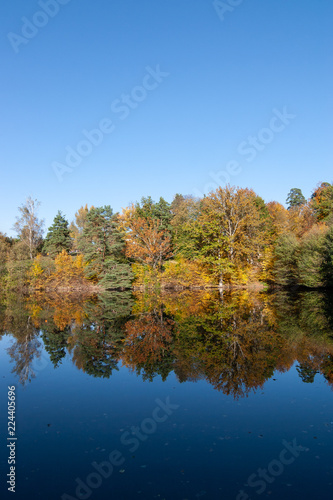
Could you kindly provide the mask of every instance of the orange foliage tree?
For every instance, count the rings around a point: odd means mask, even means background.
[[[171,247],[171,237],[169,233],[161,227],[161,223],[160,219],[137,217],[134,205],[128,209],[123,210],[123,214],[120,218],[121,224],[125,231],[126,250],[125,251],[127,257],[132,258],[141,263],[150,266],[154,269],[160,269],[166,259],[172,256]]]

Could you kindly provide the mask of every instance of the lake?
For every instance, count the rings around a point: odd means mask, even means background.
[[[327,500],[332,498],[333,468],[333,296],[319,291],[255,292],[242,290],[222,293],[207,291],[151,294],[122,292],[90,297],[46,296],[40,293],[30,297],[10,296],[0,304],[1,404],[1,498],[57,500],[89,499],[242,500],[261,498],[278,499]],[[15,440],[7,439],[7,387],[15,387]],[[11,448],[5,445],[15,443],[15,496],[7,490],[8,459]]]

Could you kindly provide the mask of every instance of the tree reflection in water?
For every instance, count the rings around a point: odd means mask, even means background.
[[[111,292],[92,297],[54,296],[39,294],[28,297],[8,297],[0,308],[0,322],[1,334],[11,334],[13,342],[7,351],[14,365],[13,371],[23,385],[34,378],[33,360],[40,357],[43,344],[54,367],[59,367],[66,355],[72,359],[77,368],[94,377],[108,377],[123,364],[148,381],[159,375],[164,381],[173,370],[180,382],[206,380],[217,390],[237,398],[261,388],[276,370],[284,373],[297,361],[297,372],[304,383],[312,383],[317,373],[321,373],[329,384],[333,384],[333,334],[332,295],[312,290],[291,295],[286,292],[264,293],[243,290],[223,293],[202,291],[198,292],[190,291],[154,294],[123,292]]]

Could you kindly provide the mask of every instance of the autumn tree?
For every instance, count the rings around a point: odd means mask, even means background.
[[[159,219],[155,219],[147,216],[145,218],[137,216],[135,207],[133,205],[128,209],[124,209],[121,218],[121,224],[125,231],[126,249],[126,256],[146,265],[150,266],[154,269],[160,268],[165,260],[171,256],[171,237],[169,233],[163,229],[162,225]]]
[[[309,231],[315,225],[316,221],[316,217],[311,203],[307,202],[302,204],[288,209],[289,227],[290,231],[296,235],[297,237],[301,237]]]
[[[273,240],[285,233],[289,231],[289,219],[288,210],[281,204],[275,201],[267,203],[267,208],[269,212],[271,218],[273,230],[272,234]]]
[[[212,266],[221,287],[226,279],[230,280],[239,269],[257,265],[260,258],[263,244],[263,235],[261,231],[263,224],[256,202],[257,195],[251,190],[232,187],[228,185],[224,188],[220,187],[202,200],[202,211],[199,218],[200,226],[198,237],[202,255]]]
[[[290,232],[294,234],[298,237],[300,237],[308,231],[309,231],[315,222],[314,213],[312,208],[309,203],[305,202],[298,205],[292,206],[287,210],[284,206],[277,202],[274,201],[267,204],[267,208],[270,214],[273,228],[271,243],[274,243],[275,240],[283,234]]]
[[[68,222],[65,218],[59,210],[54,220],[53,224],[48,230],[48,232],[44,242],[43,248],[43,252],[49,255],[54,258],[58,254],[64,250],[68,252],[71,248],[72,244],[72,240],[70,236],[70,232],[68,226]]]
[[[44,220],[39,220],[37,216],[39,205],[40,207],[40,202],[29,197],[28,197],[25,204],[23,204],[18,208],[21,215],[17,217],[17,221],[14,225],[14,229],[18,235],[19,239],[28,247],[30,259],[33,259],[36,253],[37,247],[41,244],[43,232]]]
[[[68,254],[64,248],[56,257],[54,262],[55,270],[48,279],[49,282],[54,282],[55,285],[69,285],[72,283],[83,284],[85,279],[84,274],[84,268],[82,254],[75,257]]]
[[[322,182],[313,193],[311,197],[311,203],[317,217],[318,221],[322,221],[328,218],[333,212],[333,185],[327,182]]]
[[[154,219],[150,220],[144,219],[133,219],[129,227],[129,235],[126,236],[127,245],[126,254],[129,257],[151,266],[155,269],[160,268],[165,260],[171,256],[170,236],[166,235],[164,230],[160,226],[159,222]]]

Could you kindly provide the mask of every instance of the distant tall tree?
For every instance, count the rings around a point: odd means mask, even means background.
[[[298,207],[306,203],[306,200],[300,188],[292,188],[289,193],[286,201],[288,205],[288,210],[294,208],[294,207]]]
[[[37,247],[41,244],[43,232],[44,220],[39,220],[37,216],[38,209],[40,205],[38,201],[28,197],[25,204],[22,204],[19,209],[21,216],[17,217],[17,221],[14,225],[14,229],[17,233],[21,241],[28,247],[29,251],[30,259],[33,259],[36,253]]]
[[[125,244],[121,230],[118,223],[118,215],[113,213],[112,209],[109,205],[104,207],[91,208],[87,214],[85,226],[81,234],[78,239],[78,248],[83,253],[86,266],[86,273],[88,278],[103,281],[107,288],[128,287],[132,278],[130,265],[126,261],[124,253]]]
[[[43,248],[43,252],[54,258],[58,254],[62,252],[62,250],[69,251],[72,245],[72,240],[70,236],[70,232],[68,226],[68,222],[59,210],[56,216],[55,216],[53,224],[48,230],[47,236],[46,236]]]

